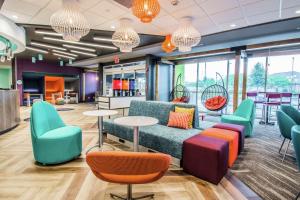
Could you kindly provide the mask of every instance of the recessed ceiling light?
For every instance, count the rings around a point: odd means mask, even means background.
[[[56,51],[55,49],[51,51],[54,52],[66,55],[74,57],[78,57],[78,55],[71,53],[57,50]]]
[[[75,53],[89,56],[94,57],[98,56],[96,55],[98,54],[88,53],[75,50],[71,50],[72,53]]]
[[[11,16],[15,19],[18,19],[18,16],[16,15]]]
[[[47,54],[48,52],[48,51],[41,49],[32,47],[26,46],[26,49],[33,51],[42,53]]]
[[[30,44],[34,46],[38,46],[43,47],[54,49],[65,51],[67,50],[67,49],[60,47],[52,45],[42,43],[36,42],[31,42]]]
[[[96,52],[96,50],[91,48],[81,47],[72,45],[64,44],[61,46],[73,49],[85,50],[86,51],[92,52]]]
[[[116,27],[113,25],[111,25],[111,29],[115,29]]]
[[[52,31],[42,30],[35,30],[35,33],[45,35],[51,35],[58,36],[62,36],[62,34]]]
[[[294,12],[297,14],[300,14],[300,10],[298,10]]]
[[[236,27],[238,25],[234,24],[230,24],[230,27]]]
[[[93,37],[94,40],[99,41],[112,42],[113,40],[111,38],[103,37]]]
[[[47,40],[56,41],[64,43],[76,44],[86,46],[88,46],[102,48],[117,50],[118,48],[114,46],[104,45],[97,44],[93,43],[81,42],[67,41],[62,39],[49,37],[43,37],[43,39]]]
[[[53,53],[53,55],[60,57],[71,59],[75,60],[74,59],[76,58],[73,57],[60,54],[56,53]]]

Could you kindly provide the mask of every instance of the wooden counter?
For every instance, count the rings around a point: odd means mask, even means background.
[[[15,127],[20,123],[20,109],[19,94],[17,90],[0,90],[0,134],[10,130]]]

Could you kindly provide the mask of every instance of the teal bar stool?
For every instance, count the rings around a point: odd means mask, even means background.
[[[297,160],[299,172],[300,170],[300,125],[296,125],[292,127],[292,139],[296,155],[296,160]]]
[[[40,101],[33,104],[30,121],[31,135],[33,150],[34,157],[36,161],[44,165],[51,164],[57,164],[66,162],[71,160],[80,156],[82,149],[82,132],[79,127],[71,126],[66,126],[59,115],[55,108],[49,103],[44,101]]]

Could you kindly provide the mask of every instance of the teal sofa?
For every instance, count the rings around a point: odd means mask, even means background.
[[[177,104],[165,102],[153,101],[131,101],[129,112],[128,116],[145,116],[154,117],[159,120],[159,124],[145,127],[141,127],[139,131],[139,144],[150,149],[161,152],[169,154],[176,158],[181,159],[182,157],[182,149],[183,141],[201,132],[199,125],[199,120],[198,109],[196,105],[186,104]],[[193,128],[187,130],[169,127],[167,125],[170,111],[175,111],[175,106],[178,106],[188,108],[195,108],[194,119],[193,124]],[[104,120],[104,128],[108,133],[113,135],[121,139],[133,142],[133,128],[119,125],[113,123],[113,120]]]
[[[40,101],[33,104],[30,121],[31,135],[33,150],[34,157],[36,161],[44,165],[49,164],[57,164],[65,162],[71,160],[80,156],[82,149],[82,132],[79,127],[71,126],[66,126],[59,115],[54,107],[50,104],[44,101]]]
[[[242,125],[245,127],[245,136],[250,136],[252,135],[255,117],[255,105],[253,100],[247,99],[245,100],[243,100],[236,110],[232,115],[222,115],[221,120],[222,123],[226,123]]]

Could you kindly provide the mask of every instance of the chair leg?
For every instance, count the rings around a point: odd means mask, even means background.
[[[127,200],[127,199],[115,194],[113,194],[111,193],[110,195],[112,199],[121,200]]]
[[[279,155],[280,153],[282,148],[285,142],[286,138],[284,138],[284,139],[279,150]]]
[[[299,192],[295,199],[296,200],[299,198],[300,198],[300,192]]]
[[[283,156],[282,162],[283,162],[287,153],[287,151],[289,147],[291,140],[289,140],[287,147]]]
[[[127,197],[125,198],[118,195],[114,194],[111,193],[110,195],[112,199],[119,200],[137,200],[141,199],[148,198],[154,199],[154,194],[150,194],[138,197],[133,197],[132,194],[132,186],[133,185],[129,184],[127,186]]]

